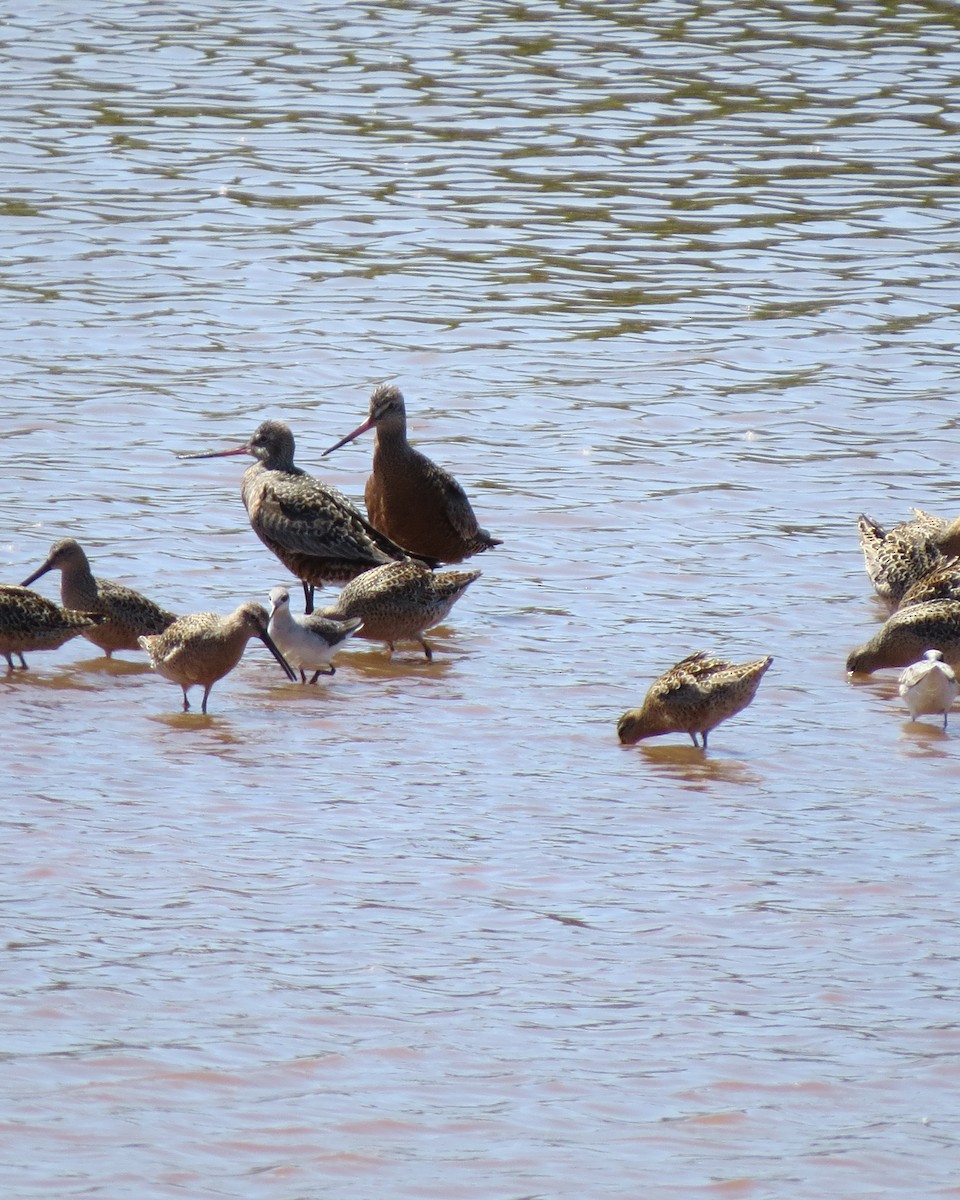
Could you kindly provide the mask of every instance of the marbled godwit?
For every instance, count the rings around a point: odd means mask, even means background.
[[[324,616],[339,620],[357,617],[362,619],[361,638],[386,642],[391,655],[398,641],[413,640],[421,645],[428,660],[432,658],[432,650],[423,636],[424,632],[444,619],[454,604],[481,572],[475,570],[433,573],[416,562],[385,565],[360,575],[344,587],[336,603],[321,610]]]
[[[268,632],[289,663],[300,671],[301,682],[306,683],[305,668],[314,672],[310,684],[316,684],[320,673],[334,675],[333,654],[361,627],[361,620],[357,618],[341,621],[331,619],[315,613],[299,617],[290,611],[288,588],[278,585],[269,592],[271,610]]]
[[[925,652],[923,659],[907,667],[899,677],[898,690],[910,711],[912,719],[916,721],[920,715],[943,715],[943,729],[947,729],[948,713],[960,689],[954,671],[943,660],[941,651],[932,649]]]
[[[960,518],[951,522],[914,508],[914,517],[893,527],[888,532],[870,517],[861,514],[858,520],[859,537],[867,573],[878,595],[896,608],[910,586],[940,566],[944,558],[960,554]]]
[[[919,660],[927,649],[933,648],[941,651],[945,660],[952,666],[960,665],[960,601],[941,599],[914,604],[894,612],[872,639],[848,655],[846,667],[848,672],[869,674],[878,669],[907,666]]]
[[[644,738],[674,732],[688,732],[696,747],[698,732],[702,739],[702,748],[706,750],[708,733],[719,724],[748,706],[753,699],[761,679],[773,660],[768,656],[739,665],[698,652],[681,661],[658,678],[649,689],[641,708],[625,712],[618,721],[617,730],[621,744],[632,744]]]
[[[116,582],[94,578],[85,552],[74,539],[66,538],[54,543],[44,564],[23,582],[24,588],[51,570],[59,570],[61,574],[61,601],[65,608],[102,614],[104,619],[100,624],[84,631],[84,636],[110,657],[115,650],[138,650],[138,638],[143,635],[160,633],[176,620],[176,615],[163,609],[136,591]]]
[[[93,628],[102,618],[100,614],[78,612],[62,608],[35,592],[24,587],[0,585],[0,653],[5,657],[9,670],[15,670],[12,655],[17,654],[22,669],[27,669],[23,652],[56,649],[72,638]]]
[[[372,392],[368,418],[355,430],[323,453],[329,454],[371,428],[375,429],[372,473],[366,482],[365,501],[369,519],[376,528],[413,553],[452,564],[502,543],[479,526],[466,493],[454,477],[412,447],[407,441],[405,404],[400,390],[394,385],[382,385]]]
[[[406,561],[413,557],[389,538],[375,529],[338,490],[310,476],[294,464],[295,440],[289,427],[280,421],[269,420],[262,423],[248,442],[237,448],[222,451],[177,455],[184,459],[208,458],[250,454],[258,460],[244,472],[240,492],[253,529],[262,542],[303,584],[307,614],[312,612],[314,586],[332,582],[345,582],[374,567],[396,561]]]
[[[188,690],[192,685],[201,685],[204,689],[201,711],[207,713],[207,702],[213,684],[230,672],[239,663],[249,638],[256,637],[263,641],[290,679],[296,683],[296,675],[268,634],[268,616],[262,605],[248,601],[226,617],[209,612],[189,614],[178,619],[161,634],[141,637],[138,643],[149,654],[152,667],[167,679],[181,686],[183,693],[183,711],[189,711]]]

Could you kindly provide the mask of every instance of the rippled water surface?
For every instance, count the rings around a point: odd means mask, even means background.
[[[2,579],[19,583],[64,534],[82,541],[98,574],[128,582],[175,611],[229,610],[286,578],[251,532],[238,496],[240,460],[177,461],[173,452],[235,445],[268,415],[292,424],[302,465],[360,499],[369,465],[370,435],[321,462],[320,451],[360,422],[373,385],[395,379],[406,393],[413,441],[456,473],[502,547],[475,561],[484,573],[435,635],[435,661],[355,642],[317,689],[289,685],[259,645],[213,692],[209,718],[179,712],[179,693],[130,652],[109,663],[78,640],[0,679],[4,732],[1,1170],[4,1197],[459,1198],[911,1198],[955,1195],[960,1177],[958,771],[960,729],[907,723],[891,671],[849,684],[844,659],[881,621],[856,544],[859,511],[891,524],[917,506],[956,516],[959,10],[957,4],[465,3],[179,5],[28,3],[6,12],[1,30]],[[715,731],[706,756],[676,736],[619,748],[613,726],[660,671],[699,646],[736,659],[775,655],[753,707]]]

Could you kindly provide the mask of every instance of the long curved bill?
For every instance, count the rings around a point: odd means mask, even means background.
[[[289,679],[295,683],[297,680],[297,676],[284,657],[266,630],[262,630],[259,634],[260,638],[281,666]]]
[[[244,444],[243,446],[231,449],[211,452],[189,453],[179,453],[175,456],[179,459],[205,459],[218,457],[235,456],[250,453],[248,444]]]
[[[321,458],[335,451],[370,429],[377,423],[371,418],[369,418],[358,427],[354,431],[347,435],[323,452],[322,451]]]

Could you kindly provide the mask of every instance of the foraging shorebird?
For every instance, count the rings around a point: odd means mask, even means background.
[[[54,543],[44,563],[20,585],[26,587],[51,570],[59,570],[61,574],[61,602],[66,609],[103,614],[103,621],[83,631],[85,637],[110,657],[116,650],[137,650],[140,635],[159,634],[176,620],[176,615],[163,609],[136,591],[119,583],[93,577],[87,556],[77,541],[68,537]]]
[[[357,617],[363,619],[359,635],[366,639],[386,642],[392,655],[397,642],[411,640],[419,643],[429,661],[433,652],[422,634],[446,617],[453,605],[480,574],[477,570],[433,573],[416,562],[385,565],[359,576],[344,587],[336,603],[321,610],[324,616],[339,620]]]
[[[899,609],[905,609],[914,604],[927,602],[933,600],[944,599],[960,601],[960,556],[942,557],[940,563],[928,573],[911,584],[903,594],[899,604]]]
[[[849,654],[846,665],[847,672],[868,674],[882,668],[905,667],[919,660],[926,650],[933,648],[942,652],[945,661],[952,666],[960,665],[960,600],[940,599],[910,605],[894,612],[870,640]]]
[[[894,607],[898,606],[909,587],[941,566],[945,558],[960,554],[960,518],[950,522],[915,508],[913,518],[886,530],[870,517],[861,514],[858,520],[859,539],[867,573],[878,595]]]
[[[395,385],[381,385],[371,395],[368,418],[356,429],[327,450],[324,455],[331,453],[371,428],[375,428],[372,472],[365,486],[365,502],[370,522],[395,542],[414,553],[448,563],[454,563],[503,543],[480,527],[466,494],[454,477],[411,446],[407,440],[404,397]]]
[[[101,614],[80,612],[62,608],[39,594],[22,586],[0,585],[0,653],[6,659],[8,670],[15,670],[12,655],[19,656],[21,669],[27,670],[24,651],[55,650],[72,638],[94,628],[102,619]]]
[[[201,711],[206,714],[209,695],[213,684],[230,672],[239,663],[249,638],[256,637],[263,641],[290,679],[296,683],[296,675],[268,634],[268,616],[265,609],[257,603],[249,602],[240,606],[230,615],[222,616],[209,612],[194,613],[179,618],[161,634],[140,637],[140,646],[149,653],[152,667],[167,679],[181,686],[183,693],[183,711],[189,711],[188,689],[196,684],[204,687]]]
[[[955,673],[952,668],[943,662],[943,653],[938,650],[932,649],[925,652],[922,659],[907,667],[900,675],[898,685],[899,694],[904,700],[915,722],[920,715],[943,715],[943,729],[947,729],[948,712],[960,690]]]
[[[278,585],[269,592],[271,608],[268,632],[289,663],[300,671],[301,682],[306,683],[305,669],[315,672],[309,683],[316,684],[320,673],[334,675],[333,655],[362,625],[361,619],[336,620],[314,613],[304,616],[297,616],[290,611],[288,588]]]
[[[338,490],[310,476],[294,464],[295,440],[289,427],[280,420],[263,421],[248,442],[239,447],[220,451],[177,455],[185,460],[251,454],[257,461],[244,472],[240,492],[253,529],[262,542],[303,584],[307,614],[312,613],[314,586],[332,582],[345,582],[370,569],[390,562],[409,561],[413,556],[373,527]]]
[[[625,712],[618,721],[617,730],[621,744],[632,744],[644,738],[674,732],[688,732],[696,747],[698,732],[705,750],[709,732],[722,722],[748,706],[753,699],[761,679],[773,660],[768,656],[738,665],[699,651],[684,659],[659,677],[649,689],[641,708]]]

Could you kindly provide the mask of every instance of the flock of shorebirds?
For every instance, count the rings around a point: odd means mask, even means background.
[[[399,642],[414,641],[432,658],[424,633],[443,620],[480,571],[436,571],[501,544],[481,527],[458,481],[407,442],[405,401],[397,386],[383,384],[372,392],[367,420],[323,453],[328,454],[373,428],[373,467],[365,488],[366,517],[336,489],[311,476],[294,464],[295,441],[289,426],[277,420],[264,421],[245,444],[230,449],[178,455],[185,460],[250,454],[255,460],[242,476],[241,496],[255,534],[303,586],[305,613],[294,614],[286,585],[269,590],[270,610],[249,601],[225,617],[207,611],[178,617],[123,584],[95,578],[83,548],[72,538],[55,541],[45,562],[18,586],[0,585],[0,651],[12,672],[15,655],[25,670],[24,652],[56,648],[80,634],[109,655],[118,650],[145,649],[155,671],[182,688],[184,712],[189,710],[188,689],[201,686],[203,714],[213,685],[237,665],[251,636],[263,641],[290,680],[316,684],[320,674],[334,673],[333,655],[354,635],[385,643],[391,653]],[[898,688],[914,719],[927,713],[946,716],[959,690],[952,666],[960,663],[960,517],[953,523],[916,510],[913,518],[887,531],[865,515],[859,518],[860,541],[868,574],[878,595],[888,603],[893,613],[871,641],[848,655],[850,674],[904,666]],[[709,732],[752,702],[771,656],[738,664],[698,651],[670,668],[651,685],[641,707],[624,713],[616,725],[621,744],[676,731],[689,734],[694,745],[706,749]],[[54,569],[60,572],[62,608],[29,588],[30,584]],[[330,583],[344,584],[336,603],[314,611],[315,588]]]

